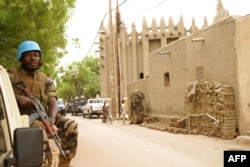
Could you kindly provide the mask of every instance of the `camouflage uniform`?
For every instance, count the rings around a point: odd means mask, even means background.
[[[57,98],[55,87],[52,80],[43,73],[36,71],[34,77],[32,78],[28,76],[22,71],[20,67],[18,68],[13,68],[8,71],[12,84],[22,81],[32,94],[34,96],[39,100],[46,110],[48,97],[54,96],[53,97]],[[71,151],[67,155],[66,153],[66,157],[60,156],[59,159],[59,167],[69,167],[71,159],[75,156],[77,149],[78,128],[76,122],[65,117],[57,115],[56,119],[55,124],[59,130],[58,134],[62,142],[61,145],[64,151],[65,150]],[[19,108],[21,115],[29,115],[33,112],[33,108]],[[41,121],[35,120],[31,125],[32,127],[36,126],[37,127],[41,127],[44,129],[46,129]],[[50,152],[48,145],[47,135],[44,135],[44,152]],[[25,92],[17,88],[13,87],[15,95],[19,95],[26,96]]]

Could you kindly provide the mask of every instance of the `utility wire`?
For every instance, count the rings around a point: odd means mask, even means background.
[[[128,0],[124,0],[124,1],[110,11],[106,12],[103,18],[99,27],[97,31],[94,39],[90,47],[90,48],[87,53],[84,57],[84,58],[81,63],[80,66],[81,67],[84,62],[89,55],[89,54],[92,49],[93,45],[94,45],[99,33],[98,31],[100,30],[106,17],[108,13],[115,10],[126,2]]]
[[[146,13],[147,13],[153,10],[161,5],[167,1],[168,0],[164,0],[154,6],[139,14],[133,17],[130,17],[132,18],[127,20],[134,20],[134,19],[143,15]]]
[[[84,57],[84,59],[83,59],[81,64],[79,65],[81,66],[89,55],[89,54],[92,49],[93,45],[94,45],[99,33],[97,32],[101,29],[101,25],[102,26],[105,19],[107,15],[110,11],[108,11],[109,12],[106,12],[97,31],[94,39],[90,47],[90,48],[87,53]],[[130,20],[134,19],[142,15],[151,11],[152,10],[153,10],[161,5],[167,1],[168,0],[164,0],[154,6],[152,8],[148,9],[140,14],[136,15],[136,16],[130,19],[127,20]],[[126,2],[128,1],[126,0],[125,0],[117,6],[111,10],[112,11],[114,11],[115,10]]]

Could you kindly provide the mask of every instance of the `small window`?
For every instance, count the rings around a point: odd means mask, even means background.
[[[170,85],[170,77],[169,72],[165,72],[167,73],[164,73],[164,85],[165,87],[169,87]]]
[[[205,79],[204,78],[204,68],[202,65],[201,67],[197,67],[196,70],[196,76],[197,80]]]
[[[140,79],[143,79],[144,77],[144,73],[142,71],[140,74]]]

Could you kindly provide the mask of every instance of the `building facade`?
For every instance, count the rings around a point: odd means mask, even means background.
[[[243,134],[250,129],[250,70],[249,66],[250,58],[250,16],[229,16],[228,12],[224,10],[220,0],[218,0],[217,12],[212,25],[208,25],[205,17],[203,28],[198,29],[195,24],[195,20],[192,20],[192,25],[188,30],[184,26],[182,16],[176,26],[170,17],[167,25],[162,17],[159,26],[153,18],[151,26],[148,26],[144,17],[142,30],[139,34],[133,27],[131,33],[127,33],[126,27],[121,25],[120,33],[104,34],[100,34],[100,53],[101,97],[110,98],[112,93],[116,93],[115,97],[117,97],[117,90],[120,89],[120,98],[127,98],[129,105],[129,95],[136,89],[141,90],[145,95],[145,112],[150,115],[180,116],[184,116],[188,113],[200,113],[209,111],[216,118],[229,122],[231,130],[227,131],[232,136]],[[199,87],[200,96],[198,101],[198,93],[195,94],[197,104],[192,104],[187,97],[190,93],[189,85]],[[222,119],[217,115],[218,111],[230,113],[228,117]],[[108,32],[109,28],[101,27],[101,30]],[[121,84],[118,84],[117,73],[120,73],[119,78]]]

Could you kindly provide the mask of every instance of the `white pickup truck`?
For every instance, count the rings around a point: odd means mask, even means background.
[[[10,80],[5,68],[0,65],[0,167],[10,167],[14,166],[19,167],[33,167],[46,166],[46,164],[43,164],[43,144],[42,130],[39,128],[29,128],[29,117],[26,115],[21,117],[18,107],[12,87]],[[55,164],[59,164],[56,161]]]
[[[82,107],[83,116],[84,118],[87,114],[89,119],[90,118],[91,118],[92,115],[96,115],[96,116],[100,117],[101,114],[102,116],[102,108],[104,104],[104,100],[100,98],[95,98],[93,99],[88,99],[85,105],[83,106]]]

